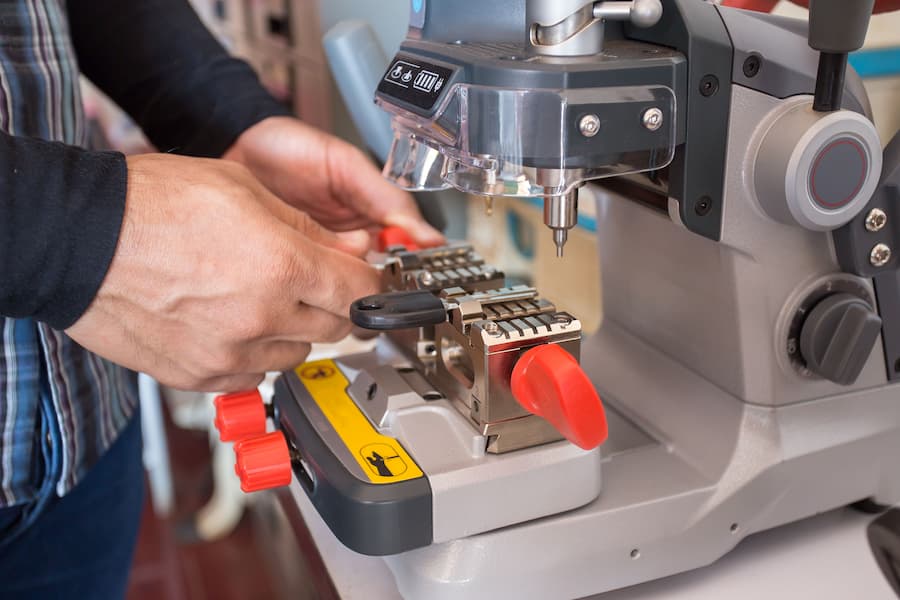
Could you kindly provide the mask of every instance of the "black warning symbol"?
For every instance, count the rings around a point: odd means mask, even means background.
[[[326,365],[311,365],[302,369],[300,373],[301,378],[311,380],[320,380],[332,377],[336,372],[334,368]]]
[[[406,472],[408,466],[403,458],[398,453],[396,449],[388,444],[377,443],[364,446],[360,451],[370,470],[376,475],[383,477],[396,477],[401,475]]]

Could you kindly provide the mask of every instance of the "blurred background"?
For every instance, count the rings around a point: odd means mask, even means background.
[[[243,494],[234,475],[232,450],[212,433],[213,410],[210,396],[161,390],[146,377],[141,382],[148,497],[129,592],[130,600],[193,600],[337,598],[333,586],[299,515],[285,512],[274,493]],[[409,0],[347,0],[191,0],[204,22],[230,51],[250,62],[270,91],[303,120],[346,139],[371,152],[377,162],[390,135],[386,117],[372,112],[372,90],[361,90],[349,64],[358,62],[382,71],[406,34]],[[557,300],[561,308],[579,315],[589,332],[601,322],[600,281],[584,281],[583,273],[599,271],[594,208],[588,193],[582,193],[580,224],[570,235],[565,261],[556,261],[550,236],[542,235],[541,203],[497,198],[488,217],[483,200],[468,199],[456,192],[442,192],[439,197],[419,199],[424,212],[452,238],[469,238],[489,261],[513,277],[546,290],[577,288],[581,293]],[[900,12],[873,16],[866,46],[850,58],[870,93],[876,124],[885,144],[900,127],[900,16]],[[94,145],[134,153],[153,150],[132,122],[85,81],[85,96]],[[358,56],[327,53],[322,41],[328,31],[336,41],[348,35],[371,35],[369,51]],[[315,348],[314,359],[367,347],[372,342],[347,341],[342,345]],[[774,9],[776,13],[805,19],[805,10],[789,2],[779,2]],[[331,56],[337,68],[332,72],[327,56]]]

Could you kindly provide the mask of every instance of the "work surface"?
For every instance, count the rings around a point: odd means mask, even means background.
[[[874,561],[866,539],[865,527],[874,517],[844,508],[748,537],[733,551],[711,566],[625,589],[594,596],[594,600],[722,600],[758,600],[762,598],[802,600],[845,600],[849,598],[872,600],[892,600],[896,598]],[[389,569],[381,560],[360,555],[346,549],[330,532],[295,481],[290,489],[317,545],[337,591],[343,600],[401,600]]]

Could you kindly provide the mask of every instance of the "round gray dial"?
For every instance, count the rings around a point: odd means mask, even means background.
[[[829,231],[845,225],[863,209],[877,186],[883,160],[880,141],[873,124],[863,116],[848,110],[825,113],[816,112],[802,97],[779,108],[769,122],[756,157],[753,178],[756,198],[763,211],[775,221],[816,231]]]

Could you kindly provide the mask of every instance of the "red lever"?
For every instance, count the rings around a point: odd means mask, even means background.
[[[282,432],[276,431],[264,435],[240,440],[234,446],[236,459],[235,470],[241,482],[241,489],[248,493],[288,485],[292,478],[291,459],[287,443]]]
[[[219,432],[221,441],[235,441],[245,438],[262,435],[266,432],[266,412],[262,397],[258,390],[252,390],[243,392],[221,395],[215,398],[214,403],[216,410],[214,424]]]
[[[381,230],[378,236],[378,244],[379,250],[383,252],[392,246],[403,246],[409,251],[417,251],[421,249],[420,247],[407,232],[403,228],[395,226],[388,226]]]
[[[516,399],[526,410],[547,420],[563,435],[573,443],[586,450],[594,448],[606,440],[608,433],[607,421],[601,399],[576,359],[557,344],[545,344],[526,351],[517,362],[511,375],[511,391]]]

